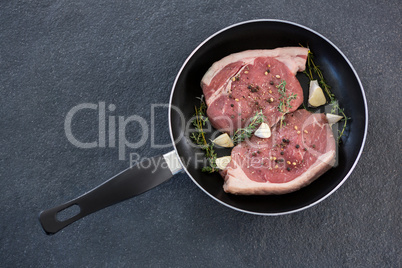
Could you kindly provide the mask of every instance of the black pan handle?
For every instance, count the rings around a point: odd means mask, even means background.
[[[43,228],[47,234],[54,234],[68,225],[92,213],[104,208],[140,194],[158,185],[172,177],[173,175],[181,170],[181,166],[176,155],[175,151],[163,155],[146,159],[136,165],[121,172],[97,187],[81,196],[56,207],[42,211],[39,216],[39,220]],[[80,209],[79,213],[65,220],[58,220],[56,214],[76,204]]]

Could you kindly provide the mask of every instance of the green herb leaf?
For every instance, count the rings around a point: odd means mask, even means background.
[[[202,95],[200,99],[200,108],[195,107],[195,118],[192,123],[195,128],[195,132],[191,133],[190,137],[193,141],[201,149],[205,151],[205,155],[207,159],[209,166],[203,167],[202,170],[204,172],[208,172],[210,173],[218,171],[218,169],[216,165],[216,161],[217,155],[214,150],[214,144],[206,142],[205,133],[203,127],[208,121],[208,117],[204,114],[206,114],[206,109],[207,107],[205,103]]]
[[[251,123],[245,128],[243,128],[237,129],[232,138],[234,144],[238,144],[245,140],[246,138],[250,138],[256,129],[256,127],[260,125],[267,118],[263,115],[262,110],[258,112],[250,119]]]
[[[343,109],[340,107],[335,95],[331,91],[331,87],[329,86],[324,78],[323,74],[318,65],[314,64],[314,56],[310,49],[308,52],[306,69],[304,73],[309,79],[310,81],[315,80],[315,76],[316,76],[321,88],[324,89],[325,92],[330,101],[331,111],[332,114],[341,114],[343,117],[343,122],[344,122],[342,130],[340,130],[337,140],[339,144],[341,138],[344,134],[347,126],[347,122],[349,118],[346,115]]]
[[[291,103],[290,105],[291,100],[292,100],[297,98],[297,94],[292,93],[290,96],[287,96],[286,89],[286,81],[284,80],[282,80],[280,84],[277,85],[278,91],[280,93],[280,97],[279,99],[280,101],[278,107],[278,111],[282,113],[282,115],[280,121],[280,127],[282,127],[284,119],[284,115],[289,112],[289,111],[292,107]]]

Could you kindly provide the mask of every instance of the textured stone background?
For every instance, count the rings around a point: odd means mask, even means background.
[[[400,121],[401,49],[401,1],[350,0],[332,1],[129,1],[6,1],[0,1],[0,127],[0,267],[78,267],[159,266],[232,267],[245,266],[274,267],[401,267],[401,125]],[[64,120],[68,111],[77,104],[103,102],[117,106],[111,115],[127,117],[136,114],[150,121],[151,115],[150,103],[168,103],[173,81],[183,62],[197,45],[214,32],[237,22],[262,18],[271,18],[288,20],[305,25],[323,34],[339,47],[353,64],[365,88],[369,109],[369,130],[365,149],[355,171],[340,189],[323,202],[305,211],[280,217],[266,217],[243,214],[224,207],[208,197],[184,174],[177,175],[174,179],[140,196],[90,215],[52,236],[45,235],[38,222],[38,212],[82,194],[127,167],[129,161],[119,161],[117,148],[80,149],[73,146],[64,134]],[[74,134],[83,141],[96,140],[98,128],[95,111],[80,114],[73,127]],[[158,143],[170,143],[166,111],[156,114]],[[152,149],[149,142],[136,151],[143,157],[166,153],[170,149]],[[128,129],[134,138],[137,130],[133,126]]]

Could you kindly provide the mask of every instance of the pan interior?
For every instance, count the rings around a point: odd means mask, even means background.
[[[227,28],[211,37],[195,50],[185,63],[175,81],[171,98],[171,105],[180,109],[182,116],[174,109],[170,109],[170,123],[172,139],[174,140],[176,149],[184,164],[187,172],[197,185],[218,201],[230,207],[247,212],[268,215],[287,213],[300,210],[318,202],[325,198],[344,182],[354,167],[359,157],[364,143],[367,124],[367,111],[364,93],[360,82],[353,68],[343,55],[326,39],[313,31],[296,24],[280,21],[252,21]],[[198,97],[202,95],[200,84],[201,79],[210,66],[216,61],[232,53],[243,51],[249,49],[270,49],[287,46],[299,46],[300,44],[310,47],[315,56],[315,61],[320,67],[328,83],[348,116],[352,118],[348,123],[347,129],[338,153],[338,164],[310,185],[290,194],[262,196],[239,196],[225,193],[222,188],[223,180],[218,173],[210,174],[202,172],[197,162],[202,151],[194,147],[185,130],[186,124],[194,114],[194,107],[199,105]],[[308,91],[308,81],[302,73],[297,75],[304,90]]]

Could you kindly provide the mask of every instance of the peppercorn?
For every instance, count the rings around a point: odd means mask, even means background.
[[[282,155],[284,155],[284,152],[282,151],[279,153]]]
[[[291,168],[289,167],[287,167],[287,171],[291,171]]]
[[[270,69],[267,69],[267,72],[270,73]]]
[[[231,107],[234,107],[234,104],[231,104]]]
[[[300,146],[297,144],[295,147],[298,149]]]
[[[274,82],[272,81],[270,81],[270,85],[274,85]]]

